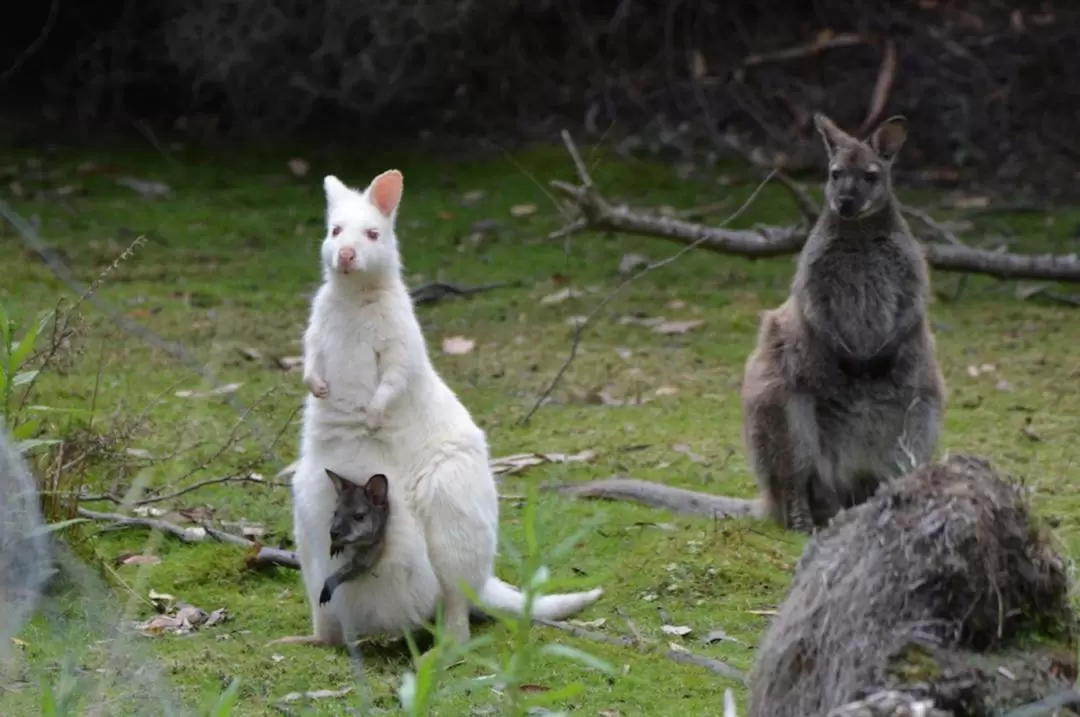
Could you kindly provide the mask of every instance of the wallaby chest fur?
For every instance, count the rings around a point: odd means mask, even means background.
[[[780,307],[763,313],[756,347],[747,360],[743,386],[744,443],[769,513],[782,524],[802,530],[826,523],[837,511],[865,500],[880,484],[930,460],[936,446],[944,400],[944,385],[934,355],[934,342],[925,310],[929,291],[928,268],[921,249],[904,220],[888,179],[888,170],[904,135],[896,135],[897,118],[888,119],[868,143],[858,142],[821,117],[818,121],[830,153],[830,176],[825,207],[801,252],[788,299]]]

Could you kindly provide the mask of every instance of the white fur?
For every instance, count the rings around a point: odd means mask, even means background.
[[[724,695],[724,717],[737,717],[736,705],[733,693],[730,688],[726,688]]]
[[[314,299],[304,342],[304,379],[312,394],[306,397],[299,467],[293,478],[295,540],[313,622],[314,637],[329,644],[341,644],[345,637],[393,633],[412,629],[433,618],[438,599],[442,597],[446,629],[461,642],[469,636],[468,603],[459,586],[463,580],[489,608],[521,612],[524,599],[519,591],[494,577],[499,508],[485,434],[434,369],[401,272],[394,227],[400,194],[377,186],[395,171],[378,176],[363,193],[349,188],[332,176],[326,176],[327,236],[321,249],[325,280]],[[384,553],[371,573],[339,586],[329,604],[319,607],[318,596],[324,580],[345,557],[330,558],[328,530],[336,495],[325,468],[362,482],[375,472],[388,475],[390,510]],[[561,620],[599,599],[602,589],[587,592],[545,596],[533,604],[536,617]],[[337,254],[343,247],[356,250],[355,271],[341,272]],[[390,213],[379,211],[376,196]],[[373,241],[367,230],[379,232]]]

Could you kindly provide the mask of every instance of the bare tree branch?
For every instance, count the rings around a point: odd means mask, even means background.
[[[554,189],[578,206],[588,229],[654,237],[723,254],[757,258],[774,257],[797,253],[806,241],[809,231],[801,227],[762,227],[752,230],[734,230],[681,220],[649,212],[613,205],[593,187],[576,185],[556,180],[551,182]],[[1062,255],[1025,255],[974,248],[961,244],[924,243],[926,257],[931,266],[942,271],[981,274],[1003,279],[1045,279],[1066,282],[1080,282],[1080,258],[1076,254]],[[918,210],[906,209],[906,213],[927,224],[934,221]],[[954,235],[937,225],[937,232],[958,242]]]

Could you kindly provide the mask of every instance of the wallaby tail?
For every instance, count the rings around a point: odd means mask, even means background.
[[[561,620],[579,612],[597,600],[604,593],[600,587],[584,592],[561,594],[543,595],[534,600],[532,608],[534,618],[546,620]],[[481,592],[480,598],[484,606],[521,614],[525,607],[525,596],[516,588],[493,576],[488,579]]]
[[[735,699],[732,690],[726,687],[724,695],[724,717],[737,717]]]
[[[653,482],[629,478],[615,477],[609,479],[562,485],[557,488],[558,493],[572,497],[628,501],[669,510],[678,514],[720,518],[747,516],[763,517],[766,513],[761,499],[742,499],[697,492]]]

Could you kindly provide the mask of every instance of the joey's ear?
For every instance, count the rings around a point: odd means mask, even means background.
[[[883,160],[892,161],[901,149],[907,137],[907,121],[905,117],[900,115],[895,115],[884,120],[875,130],[869,139],[870,146]]]
[[[821,113],[815,113],[814,118],[814,123],[817,130],[822,138],[827,151],[830,157],[834,154],[840,145],[851,142],[852,138],[842,130],[828,117]]]
[[[336,491],[339,496],[349,488],[350,482],[340,475],[329,469],[325,469],[325,472],[332,482]]]
[[[385,217],[390,218],[397,209],[403,193],[403,174],[395,168],[382,173],[373,179],[367,191],[370,201]]]
[[[333,205],[349,195],[351,190],[334,175],[326,175],[323,182],[325,196],[328,205]]]
[[[368,481],[365,486],[365,493],[373,505],[386,505],[388,494],[388,484],[387,477],[383,474],[374,474]]]

